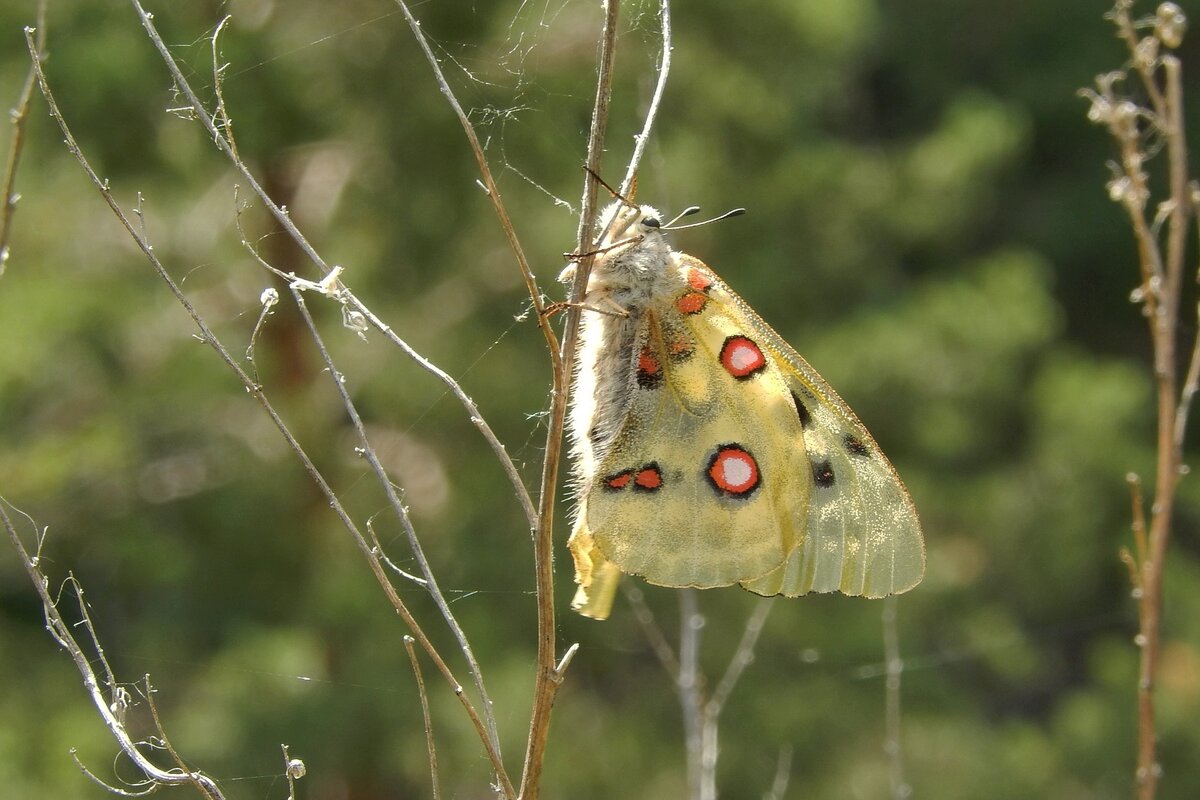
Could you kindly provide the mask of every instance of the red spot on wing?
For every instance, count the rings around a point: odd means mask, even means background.
[[[633,479],[633,474],[631,470],[626,470],[607,477],[603,479],[605,488],[612,490],[620,490],[626,488]]]
[[[750,452],[737,444],[720,445],[710,460],[707,471],[708,478],[715,489],[728,496],[747,498],[760,484],[760,475],[757,462]]]
[[[608,476],[602,479],[602,486],[609,491],[621,491],[631,487],[636,491],[645,492],[654,492],[663,487],[664,480],[661,470],[656,462],[650,462],[634,469],[627,469]]]
[[[739,335],[727,337],[722,347],[719,358],[722,365],[732,376],[740,380],[746,379],[766,367],[765,357],[759,347],[749,338]]]
[[[676,307],[681,313],[689,315],[700,313],[705,307],[707,303],[707,298],[703,293],[696,291],[689,291],[678,298],[676,302]]]
[[[698,292],[706,292],[713,284],[713,279],[709,276],[692,266],[688,271],[687,280],[692,289]]]
[[[635,490],[649,491],[654,491],[662,487],[663,479],[660,469],[656,463],[651,463],[637,470],[634,476],[634,486]]]
[[[651,389],[656,388],[662,381],[662,368],[656,355],[649,347],[644,347],[639,355],[636,381],[641,388]]]
[[[694,348],[692,343],[688,338],[680,337],[671,341],[668,347],[668,355],[671,360],[677,362],[685,360],[694,354]]]

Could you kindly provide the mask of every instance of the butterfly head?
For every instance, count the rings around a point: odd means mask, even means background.
[[[599,253],[593,267],[593,274],[619,276],[618,282],[630,281],[639,282],[649,276],[661,273],[669,261],[671,251],[666,239],[663,221],[658,211],[651,206],[637,206],[618,200],[608,206],[602,213],[601,220],[603,233],[598,246]]]
[[[647,205],[637,206],[618,199],[604,209],[600,217],[604,234],[600,244],[602,248],[618,246],[624,243],[631,245],[649,240],[661,240],[663,224],[659,210]]]

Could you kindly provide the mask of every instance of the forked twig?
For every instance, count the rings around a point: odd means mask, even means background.
[[[694,588],[680,591],[680,636],[679,669],[676,684],[683,713],[687,754],[688,795],[691,800],[717,800],[716,771],[719,753],[719,721],[724,707],[746,669],[753,661],[755,648],[774,603],[774,597],[761,597],[745,624],[738,644],[722,677],[711,694],[706,696],[704,677],[699,667],[700,633],[707,621],[699,611]]]
[[[25,570],[41,600],[48,627],[56,641],[67,650],[83,680],[85,690],[91,698],[105,724],[121,750],[146,777],[151,784],[169,785],[193,784],[211,800],[223,800],[224,796],[216,782],[202,772],[183,769],[163,770],[145,757],[128,733],[116,700],[106,698],[88,657],[79,645],[72,632],[72,628],[61,615],[56,601],[49,592],[47,579],[37,563],[30,557],[5,508],[6,503],[0,498],[0,522],[7,532]],[[76,761],[89,777],[114,792],[128,796],[139,796],[107,784],[85,768],[76,757]],[[86,629],[95,634],[89,624]],[[156,788],[152,785],[144,793]],[[115,677],[110,679],[115,686]]]

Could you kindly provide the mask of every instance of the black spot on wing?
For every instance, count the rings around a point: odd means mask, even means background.
[[[868,457],[871,455],[870,448],[860,439],[850,434],[844,435],[844,444],[846,449],[851,455],[861,457]]]
[[[833,486],[835,482],[835,476],[830,460],[824,460],[823,462],[813,462],[813,474],[816,485],[820,488],[828,488]]]
[[[795,392],[791,392],[792,397],[802,428],[806,429],[810,427],[812,422],[811,415],[804,403]]]

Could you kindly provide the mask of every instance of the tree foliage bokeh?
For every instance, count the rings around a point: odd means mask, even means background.
[[[667,208],[748,206],[748,216],[677,235],[677,244],[712,266],[816,366],[856,409],[906,478],[926,527],[930,568],[923,586],[900,600],[906,777],[920,797],[1127,797],[1135,743],[1136,615],[1117,550],[1130,537],[1127,474],[1153,465],[1149,343],[1129,292],[1138,283],[1131,234],[1103,191],[1111,144],[1088,124],[1075,90],[1124,59],[1098,0],[1044,3],[763,0],[680,4],[675,13],[675,67],[639,184],[639,199]],[[429,796],[420,711],[396,621],[332,516],[265,419],[206,349],[90,187],[35,99],[10,262],[0,282],[0,494],[49,528],[47,571],[80,576],[113,666],[128,679],[151,672],[176,747],[247,795],[284,797],[277,742],[307,761],[306,798]],[[225,94],[242,154],[361,297],[423,353],[459,378],[534,483],[539,463],[550,370],[518,279],[457,127],[401,19],[389,3],[152,3],[172,50],[211,91],[210,32],[227,12]],[[119,4],[50,4],[48,73],[76,136],[126,205],[144,196],[145,224],[159,254],[223,339],[247,345],[268,277],[238,244],[232,172],[195,124],[177,113],[168,77],[129,9]],[[438,384],[379,340],[329,335],[489,679],[510,761],[524,736],[533,662],[533,584],[527,528],[498,467],[461,410]],[[540,281],[551,291],[574,232],[576,198],[593,85],[599,3],[579,1],[422,4],[416,10],[481,133]],[[791,797],[879,797],[887,794],[880,604],[823,595],[776,604],[751,669],[723,716],[719,781],[724,797],[761,797],[784,745],[793,748]],[[681,725],[674,693],[626,605],[601,624],[563,614],[559,640],[583,644],[556,705],[545,787],[548,796],[681,796],[684,783]],[[11,553],[0,549],[0,783],[7,797],[99,797],[66,756],[69,747],[102,772],[114,747],[44,629],[40,608]],[[1185,479],[1168,571],[1160,717],[1165,798],[1193,797],[1200,786],[1200,612],[1200,487]],[[259,375],[349,507],[365,519],[383,504],[295,312],[282,303],[255,346]],[[658,41],[655,2],[625,3],[607,167],[618,175],[650,93]],[[455,702],[436,685],[431,696],[448,797],[485,797],[489,771]],[[755,598],[725,589],[703,594],[705,667],[716,673],[731,651]],[[20,29],[33,20],[33,2],[0,7],[0,99],[11,104],[28,66]],[[304,275],[305,263],[253,204],[242,222],[274,265]],[[666,627],[677,624],[676,593],[650,587],[646,597]],[[558,606],[565,611],[571,591],[570,561],[559,548]],[[1179,50],[1188,74],[1200,72],[1194,38]],[[402,556],[399,532],[381,518],[378,534]],[[336,307],[317,309],[337,331]]]

